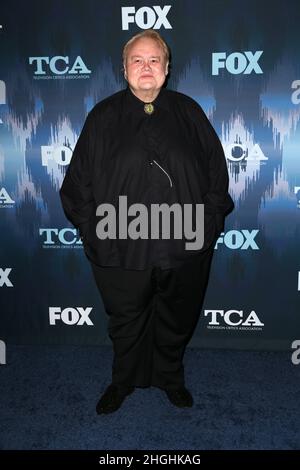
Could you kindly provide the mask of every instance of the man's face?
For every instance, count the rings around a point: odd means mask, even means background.
[[[133,90],[141,92],[159,90],[162,86],[166,78],[167,66],[165,62],[163,51],[158,42],[150,38],[142,38],[133,42],[133,43],[129,49],[126,62],[127,81]]]

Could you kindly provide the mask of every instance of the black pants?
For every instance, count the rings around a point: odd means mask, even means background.
[[[179,267],[163,270],[157,266],[141,271],[124,269],[119,267],[100,267],[92,264],[93,273],[107,313],[109,315],[108,328],[109,335],[113,343],[114,353],[112,372],[112,382],[125,387],[133,385],[141,387],[154,386],[162,388],[176,388],[185,385],[183,359],[185,348],[193,333],[198,321],[206,289],[213,252],[213,247],[203,253],[193,256],[190,260]]]

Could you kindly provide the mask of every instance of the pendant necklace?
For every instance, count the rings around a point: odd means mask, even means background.
[[[154,111],[154,106],[150,101],[149,103],[145,103],[144,105],[144,109],[145,113],[151,115]]]

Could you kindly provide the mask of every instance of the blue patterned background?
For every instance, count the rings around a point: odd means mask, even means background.
[[[171,47],[172,63],[168,87],[193,97],[203,108],[220,137],[227,157],[230,180],[230,192],[235,202],[235,211],[227,218],[224,238],[217,243],[208,290],[202,314],[190,345],[202,347],[276,349],[288,348],[300,332],[299,292],[300,176],[299,150],[300,136],[300,76],[299,43],[300,5],[298,1],[252,1],[180,0],[168,2],[125,2],[102,0],[59,1],[55,0],[17,2],[13,0],[1,5],[0,32],[0,213],[1,247],[0,266],[10,280],[1,286],[0,338],[8,343],[77,344],[96,344],[110,342],[106,333],[106,315],[78,236],[69,231],[59,240],[58,231],[72,227],[63,214],[58,193],[71,154],[88,111],[100,100],[125,87],[122,70],[121,51],[125,42],[142,27],[130,22],[128,30],[122,30],[122,7],[150,8],[155,18],[154,6],[170,5],[167,18],[171,28],[162,27],[158,30]],[[223,67],[216,76],[212,74],[212,54],[222,52],[246,58],[245,51],[263,51],[258,61],[262,73],[233,73]],[[93,308],[90,317],[94,325],[68,325],[61,321],[49,325],[49,307]],[[36,61],[30,64],[29,57],[46,57],[50,59],[57,56],[68,57],[70,69],[79,55],[90,73],[55,73],[43,62],[44,75],[38,75]],[[240,311],[224,317],[219,314],[214,325],[210,310]],[[251,160],[254,150],[261,151],[262,160]],[[254,310],[258,323],[251,324],[247,318]],[[254,242],[246,249],[247,234],[252,233]],[[57,61],[57,67],[61,72],[66,64]],[[51,236],[42,230],[57,229]]]

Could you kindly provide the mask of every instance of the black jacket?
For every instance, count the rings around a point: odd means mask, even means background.
[[[233,202],[228,192],[228,175],[226,162],[222,146],[217,135],[202,109],[193,99],[181,93],[162,88],[153,103],[155,111],[150,115],[144,112],[144,103],[135,96],[129,86],[98,103],[88,115],[76,145],[60,191],[61,200],[66,216],[79,231],[82,236],[86,254],[91,261],[102,266],[119,266],[130,269],[145,269],[151,266],[159,266],[166,268],[177,266],[188,258],[204,251],[215,242],[223,228],[225,215],[233,209]],[[118,239],[99,239],[96,234],[96,226],[101,217],[95,215],[99,203],[111,203],[117,208],[120,195],[127,195],[127,204],[142,203],[150,210],[150,204],[156,203],[205,204],[205,235],[204,244],[201,250],[191,251],[185,249],[186,239]]]

